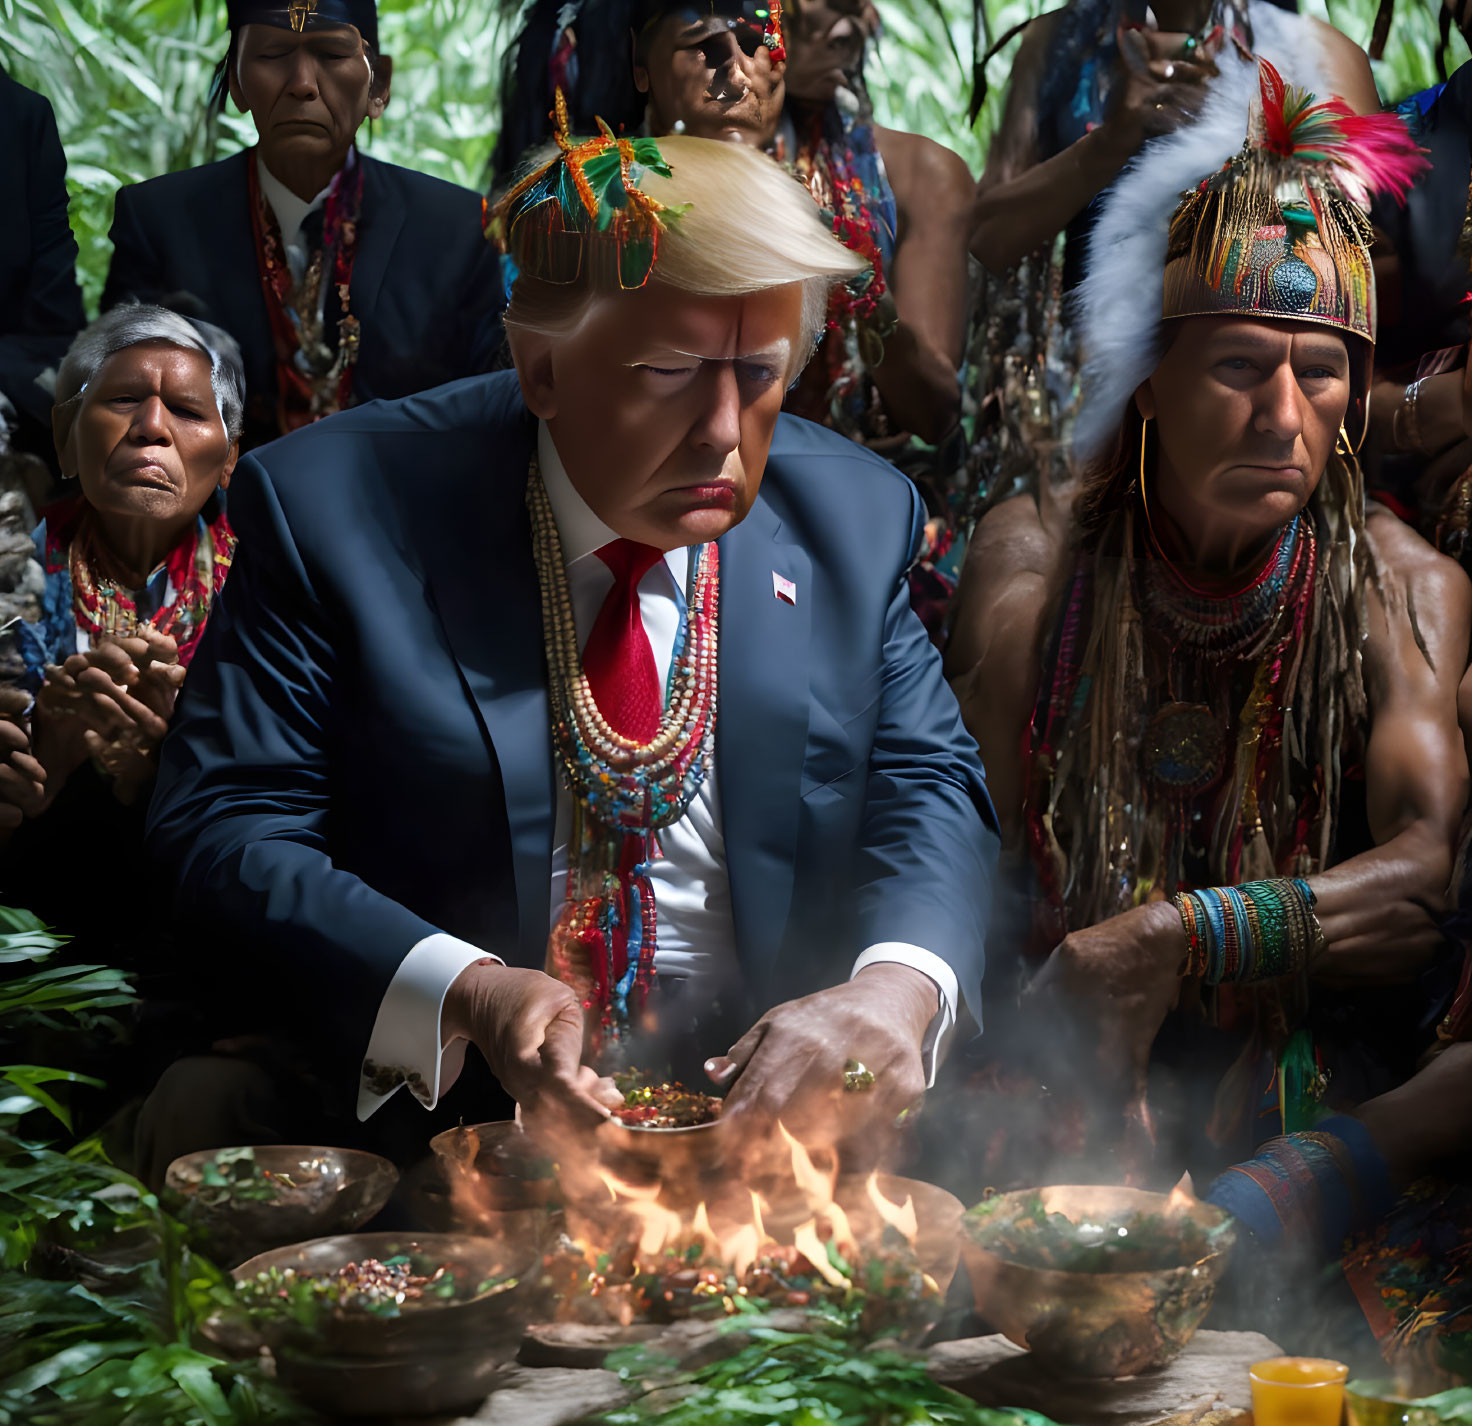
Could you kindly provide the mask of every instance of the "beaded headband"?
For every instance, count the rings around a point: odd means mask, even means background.
[[[600,135],[581,139],[570,136],[566,99],[559,88],[554,98],[555,140],[560,153],[513,186],[495,208],[491,226],[520,271],[558,285],[576,281],[582,269],[585,250],[593,243],[616,253],[619,286],[627,291],[644,287],[657,260],[660,232],[685,209],[668,207],[641,190],[640,183],[648,171],[669,178],[672,172],[654,138],[618,138],[600,118]]]

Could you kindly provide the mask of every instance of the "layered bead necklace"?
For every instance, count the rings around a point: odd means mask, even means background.
[[[92,647],[108,636],[132,635],[145,626],[176,638],[180,661],[187,666],[234,556],[235,536],[223,515],[212,525],[198,518],[194,532],[175,547],[140,591],[130,591],[106,573],[112,566],[100,541],[91,509],[84,507],[78,519],[61,527],[48,552],[48,568],[60,567],[63,537],[68,541],[64,551],[72,588],[72,606],[77,628],[85,633]],[[150,616],[140,613],[138,599],[162,572],[167,580],[161,605]]]
[[[713,753],[716,714],[719,557],[714,542],[692,549],[686,611],[676,640],[659,728],[649,743],[637,743],[612,730],[598,708],[583,670],[560,537],[536,460],[532,461],[527,494],[540,587],[544,640],[549,670],[551,728],[556,754],[573,803],[566,904],[548,940],[547,971],[574,988],[593,1022],[595,1051],[616,1054],[616,1044],[629,1038],[633,1015],[642,1008],[655,974],[656,910],[648,869],[658,850],[655,833],[683,818],[708,773]]]

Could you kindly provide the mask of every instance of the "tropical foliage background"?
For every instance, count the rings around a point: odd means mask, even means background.
[[[119,185],[224,156],[250,140],[250,124],[232,111],[217,120],[206,117],[205,100],[214,66],[224,50],[224,0],[0,0],[0,61],[15,78],[52,99],[70,166],[72,220],[81,249],[81,275],[89,304],[94,307],[106,268],[113,195]],[[494,138],[499,57],[514,27],[514,6],[495,0],[379,0],[382,47],[395,58],[392,106],[367,143],[374,155],[478,188]],[[885,26],[870,79],[881,121],[949,143],[980,173],[989,133],[999,117],[1015,40],[990,61],[988,98],[974,128],[966,124],[974,34],[970,0],[878,0]],[[1377,77],[1382,95],[1397,100],[1436,81],[1437,15],[1435,0],[1402,0]],[[1302,0],[1302,8],[1329,20],[1361,44],[1370,36],[1377,0],[1318,0]],[[1061,0],[983,0],[981,50],[1031,15],[1056,6]],[[1466,47],[1455,33],[1447,62],[1452,68],[1467,58]]]

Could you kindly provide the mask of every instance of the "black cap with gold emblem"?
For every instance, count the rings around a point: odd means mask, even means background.
[[[227,9],[228,24],[233,33],[246,24],[263,24],[292,30],[299,33],[312,28],[350,25],[358,30],[367,44],[376,51],[378,45],[376,0],[228,0]]]

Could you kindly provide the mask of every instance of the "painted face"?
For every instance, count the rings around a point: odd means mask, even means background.
[[[247,24],[238,31],[230,87],[238,108],[252,115],[268,169],[278,173],[296,159],[332,160],[339,167],[364,119],[381,115],[388,98],[387,64],[381,64],[382,77],[375,79],[373,63],[359,30],[349,25],[313,27],[300,32],[271,25]]]
[[[789,56],[786,78],[787,95],[801,101],[826,104],[840,87],[849,87],[860,67],[866,43],[878,27],[878,16],[869,0],[800,0],[784,10]]]
[[[698,13],[692,8],[666,15],[655,25],[641,49],[642,58],[634,67],[638,88],[649,95],[650,129],[657,137],[675,131],[678,123],[690,136],[746,142],[761,148],[774,137],[784,98],[783,64],[774,64],[762,38],[762,29],[750,20]]]
[[[546,396],[528,399],[534,411],[545,418],[574,486],[597,515],[619,535],[667,550],[717,538],[745,518],[757,495],[800,336],[802,288],[798,283],[747,296],[700,297],[651,283],[642,290],[615,294],[597,302],[574,335],[551,345]]]
[[[1350,393],[1350,358],[1344,336],[1317,324],[1222,316],[1181,319],[1163,361],[1135,396],[1141,412],[1155,422],[1160,456],[1150,495],[1167,513],[1190,547],[1246,550],[1284,524],[1307,505],[1325,469],[1346,414]]]
[[[83,392],[79,411],[62,454],[63,470],[79,477],[85,498],[102,516],[147,521],[183,528],[191,524],[217,487],[227,486],[237,457],[235,444],[228,438],[211,384],[211,362],[205,354],[160,342],[133,346],[110,356]]]

